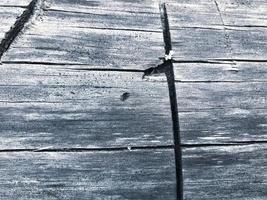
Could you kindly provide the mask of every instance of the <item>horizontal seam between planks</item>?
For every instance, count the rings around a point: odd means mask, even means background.
[[[7,152],[96,152],[103,151],[107,152],[112,151],[125,151],[144,150],[148,150],[173,149],[175,145],[159,145],[157,146],[134,146],[118,147],[100,148],[102,147],[96,148],[82,148],[84,147],[78,148],[35,148],[15,149],[0,149],[0,153]],[[246,146],[258,144],[267,144],[267,141],[260,140],[258,141],[237,141],[229,143],[216,143],[196,144],[181,144],[182,149],[183,148],[187,148],[206,147],[212,147],[233,146]]]

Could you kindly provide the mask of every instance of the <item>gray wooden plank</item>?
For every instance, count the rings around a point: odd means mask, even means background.
[[[266,101],[265,104],[265,109],[244,109],[236,108],[214,109],[209,109],[200,111],[196,111],[188,112],[179,112],[182,141],[182,142],[186,144],[219,144],[241,142],[246,142],[267,141],[267,132],[266,128],[267,124],[267,117]]]
[[[14,153],[0,153],[0,158],[1,166],[0,173],[1,177],[0,186],[0,195],[2,200],[9,200],[15,198],[19,200],[60,199],[75,199],[79,200],[86,199],[154,199],[162,199],[175,200],[175,170],[173,152],[168,150],[133,150],[135,151],[87,152],[67,152],[32,153],[28,152]]]
[[[170,27],[171,29],[175,29],[181,27],[192,27],[213,28],[222,29],[222,22],[220,14],[218,10],[214,1],[210,0],[170,0],[171,1],[166,1],[167,3],[167,10],[169,18]]]
[[[161,30],[159,29],[160,25],[158,5],[156,7],[150,2],[147,6],[153,8],[156,13],[142,12],[142,6],[137,3],[129,3],[140,9],[134,12],[126,11],[124,6],[128,2],[118,2],[118,6],[117,11],[109,10],[95,10],[89,9],[85,12],[81,11],[70,12],[67,10],[55,11],[54,4],[51,5],[50,10],[43,17],[41,21],[35,21],[35,26],[29,30],[25,32],[22,38],[17,43],[13,44],[8,53],[3,57],[2,61],[19,61],[42,62],[65,63],[84,63],[99,67],[130,68],[136,68],[143,69],[148,67],[149,64],[158,64],[158,57],[161,57],[163,51]],[[100,7],[112,7],[110,1],[100,2]],[[71,3],[71,8],[79,7],[79,3],[86,8],[88,6],[81,2]],[[89,6],[94,5],[96,2],[88,2]],[[67,7],[70,7],[67,0]]]
[[[21,1],[13,0],[1,0],[0,5],[0,6],[11,7],[15,6],[17,7],[19,6],[24,7],[28,5],[31,1],[32,0],[19,0]]]
[[[216,1],[221,12],[222,17],[224,21],[225,25],[236,26],[267,26],[267,20],[266,16],[267,8],[267,2],[264,0],[252,0],[248,1],[242,0],[244,1],[234,0],[216,0]]]
[[[0,156],[1,162],[1,200],[12,199],[15,195],[17,199],[56,199],[60,198],[73,199],[82,199],[87,198],[98,199],[175,199],[175,187],[173,155],[173,150],[154,150],[139,150],[111,152],[44,152],[40,153],[36,152],[1,152]],[[183,149],[184,181],[185,199],[201,200],[202,199],[216,199],[220,200],[227,199],[235,200],[248,199],[253,199],[262,200],[266,198],[266,145],[247,145],[243,146],[213,147],[189,148]]]
[[[267,45],[265,44],[267,29],[263,28],[248,28],[230,29],[224,30],[216,29],[182,28],[176,29],[171,31],[172,35],[173,43],[173,49],[175,52],[174,57],[178,60],[198,60],[221,59],[230,59],[256,60],[266,60]]]
[[[152,4],[155,13],[152,13],[140,10],[142,5],[148,4],[148,2],[144,2],[137,11],[126,11],[122,6],[126,2],[120,2],[116,11],[110,5],[110,10],[107,8],[111,1],[107,1],[100,3],[78,3],[68,10],[71,5],[68,1],[58,7],[52,4],[50,9],[42,21],[36,22],[36,26],[26,32],[22,38],[16,43],[12,47],[2,61],[15,61],[65,63],[83,63],[101,67],[128,68],[144,69],[149,65],[157,63],[157,58],[163,56],[162,39],[162,35],[160,29],[158,9]],[[260,27],[249,28],[245,27],[225,28],[223,19],[218,13],[215,2],[204,2],[203,5],[208,8],[200,8],[204,16],[200,16],[192,17],[193,24],[189,21],[184,21],[180,22],[174,20],[182,18],[176,15],[182,13],[170,4],[170,23],[172,28],[173,48],[175,52],[174,59],[183,60],[231,59],[258,60],[266,60],[266,54],[267,50],[265,42],[267,29]],[[215,20],[212,24],[208,25],[201,19],[206,17],[206,13],[216,16],[211,18]],[[92,9],[103,5],[104,9],[97,9],[94,13]],[[198,8],[195,3],[191,3],[189,7]],[[196,28],[194,24],[200,24],[200,28]],[[184,8],[180,4],[174,3],[174,5],[180,5],[180,9]],[[193,11],[186,14],[190,17]],[[89,6],[89,10],[85,12],[86,7]],[[134,3],[134,7],[139,5]],[[218,28],[217,23],[220,23]]]
[[[161,1],[157,0],[147,0],[139,1],[117,0],[88,0],[90,1],[77,0],[74,2],[71,0],[56,0],[58,1],[54,1],[50,8],[50,10],[58,10],[72,12],[87,12],[91,10],[94,10],[95,12],[104,11],[111,11],[118,12],[116,11],[130,12],[135,14],[138,13],[146,13],[148,14],[159,13],[158,8],[158,3]]]
[[[173,49],[175,53],[174,56],[176,60],[201,60],[214,59],[227,58],[231,58],[231,53],[230,48],[227,44],[227,40],[225,38],[225,30],[207,29],[202,29],[182,28],[179,28],[171,30]]]
[[[172,144],[172,124],[170,114],[168,92],[166,83],[155,83],[146,81],[142,79],[142,73],[119,72],[99,72],[95,71],[87,72],[74,70],[62,69],[62,66],[46,66],[42,65],[38,66],[16,65],[2,65],[3,75],[0,86],[1,138],[1,149],[14,148],[35,148],[51,146],[54,147],[104,147],[162,145]],[[123,94],[127,98],[122,98]]]
[[[170,114],[169,100],[166,81],[155,80],[151,77],[142,80],[142,73],[99,71],[84,71],[75,69],[88,67],[86,66],[27,65],[1,64],[0,85],[1,149],[34,148],[95,147],[147,146],[160,145],[172,145],[172,124]],[[242,82],[233,84],[232,82],[204,83],[177,83],[177,89],[182,135],[182,142],[187,144],[216,143],[226,143],[238,141],[258,141],[266,140],[266,82]],[[131,95],[123,102],[120,97],[126,92]]]
[[[18,61],[41,62],[64,63],[80,63],[103,68],[128,68],[143,69],[148,67],[148,65],[158,63],[158,57],[162,56],[163,49],[162,42],[162,34],[158,33],[138,31],[105,30],[73,27],[71,28],[60,26],[56,28],[52,26],[45,27],[39,26],[34,27],[29,34],[25,33],[21,39],[17,43],[13,44],[11,48],[2,59],[4,61]]]
[[[178,63],[174,64],[175,77],[177,81],[191,81],[193,82],[210,81],[219,82],[217,81],[228,82],[239,82],[243,81],[244,82],[267,81],[267,63],[247,62],[228,62],[219,64],[213,63],[205,64],[207,63]]]
[[[18,16],[19,16],[23,13],[24,9],[23,8],[11,7],[1,7],[1,4],[0,7],[0,19],[1,23],[0,30],[0,41],[5,37],[5,33],[10,30],[11,26],[12,27],[16,20]]]
[[[225,1],[209,1],[205,0],[197,1],[192,0],[188,1],[178,1],[174,3],[172,2],[168,4],[168,11],[173,42],[173,49],[176,51],[175,58],[183,60],[199,60],[214,59],[218,58],[223,59],[266,60],[267,45],[265,44],[266,38],[266,21],[265,17],[266,3],[260,3],[263,1],[237,1],[233,0]]]
[[[266,59],[267,47],[266,38],[267,40],[267,30],[266,28],[262,28],[256,27],[258,28],[244,28],[237,31],[233,29],[231,29],[227,30],[227,34],[229,35],[229,42],[232,49],[232,57],[234,58],[246,60],[246,59],[257,60],[264,60]]]
[[[47,77],[39,72],[40,76],[33,77],[35,74],[30,74],[33,80],[21,79],[16,82],[10,83],[3,83],[0,96],[2,102],[16,102],[25,101],[29,102],[33,101],[56,102],[75,100],[89,101],[91,96],[85,95],[96,89],[103,89],[105,95],[108,88],[119,88],[120,93],[116,95],[119,96],[129,88],[138,87],[143,93],[148,92],[152,92],[157,97],[161,96],[164,101],[167,102],[168,97],[164,81],[160,82],[151,81],[146,79],[142,79],[142,73],[105,72],[95,72],[75,71],[71,73],[76,73],[77,80],[87,78],[76,84],[70,83],[65,85],[64,81],[67,82],[65,78],[61,79],[60,75],[57,77]],[[246,109],[259,108],[266,108],[266,82],[238,82],[234,83],[230,82],[179,82],[177,85],[177,93],[179,97],[179,105],[182,110],[180,111],[187,111],[196,108],[196,110],[216,108],[242,108]],[[51,82],[48,84],[42,82],[43,79]],[[34,81],[35,84],[29,84],[26,82],[31,82]],[[55,74],[62,73],[56,70]],[[110,97],[116,93],[110,93]],[[57,80],[63,81],[61,84]],[[6,67],[10,65],[2,65]],[[14,76],[10,73],[10,77]]]
[[[72,1],[64,1],[60,0],[52,3],[49,9],[50,10],[49,15],[49,23],[56,23],[67,26],[79,26],[84,27],[124,29],[144,30],[151,31],[156,31],[161,32],[161,25],[159,19],[159,14],[158,1],[151,0],[139,1],[112,1],[108,0],[100,1],[83,1],[79,0],[74,2]]]
[[[266,187],[267,189],[267,182],[266,172],[267,168],[266,157],[267,144],[261,145],[250,145],[242,146],[220,147],[210,147],[186,149],[183,153],[184,175],[185,187],[185,199],[196,200],[210,200],[215,199],[221,200],[225,199],[238,200],[247,200],[251,199],[264,200],[267,196]]]

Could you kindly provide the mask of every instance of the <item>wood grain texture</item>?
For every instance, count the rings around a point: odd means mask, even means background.
[[[41,62],[64,63],[84,63],[99,67],[128,68],[144,69],[151,65],[158,64],[158,57],[163,56],[162,35],[160,28],[160,18],[158,12],[158,4],[147,4],[154,9],[155,13],[145,12],[146,7],[142,12],[142,4],[132,3],[135,7],[140,7],[135,12],[125,11],[125,3],[118,1],[117,10],[112,10],[111,1],[103,1],[100,5],[110,9],[88,9],[85,13],[83,10],[71,12],[63,8],[59,11],[55,11],[53,3],[49,10],[41,21],[35,21],[35,26],[30,30],[26,31],[18,43],[15,43],[3,59],[3,61],[20,61]],[[94,1],[87,4],[81,1],[74,4],[66,1],[64,5],[68,8],[75,8],[80,6],[86,8],[96,4]],[[133,10],[135,8],[129,7]]]
[[[262,200],[266,199],[267,194],[266,191],[267,184],[266,169],[267,171],[266,154],[267,146],[266,145],[252,145],[246,146],[224,147],[210,147],[186,149],[184,152],[184,159],[185,193],[185,200],[210,200],[215,199],[222,200],[226,199],[237,200],[246,200],[253,199]]]
[[[61,66],[1,64],[0,86],[1,140],[1,149],[32,148],[41,148],[45,147],[54,148],[89,147],[99,148],[129,146],[173,145],[172,136],[170,111],[167,87],[167,83],[151,77],[142,80],[142,73],[102,71],[89,71],[75,70],[79,68],[86,68],[86,66]],[[233,83],[223,82],[208,83],[177,82],[177,88],[182,137],[182,142],[186,144],[217,143],[228,143],[242,141],[259,141],[266,140],[266,82],[256,82],[252,83],[244,82]],[[122,95],[126,93],[130,96],[123,101]]]
[[[267,2],[264,0],[249,0],[251,1],[243,0],[216,0],[218,4],[218,6],[221,12],[222,17],[224,21],[225,25],[236,26],[249,26],[247,27],[253,26],[257,27],[258,26],[263,26],[263,27],[267,26],[267,20],[266,16],[267,8]]]
[[[18,43],[14,44],[3,58],[3,61],[20,61],[39,62],[62,63],[72,63],[89,64],[98,68],[121,68],[144,69],[159,62],[157,58],[161,56],[163,51],[162,42],[162,34],[160,33],[130,31],[108,30],[91,29],[74,27],[66,29],[60,26],[55,29],[51,26],[46,27],[45,30],[38,26],[32,29],[30,34],[25,33]],[[19,46],[23,43],[23,47]]]
[[[167,1],[167,9],[169,18],[170,28],[173,29],[184,27],[192,27],[207,28],[222,29],[222,23],[220,14],[217,9],[215,2],[212,0],[171,0]]]
[[[1,0],[0,5],[0,6],[7,7],[24,7],[28,5],[31,1],[32,0],[18,0],[20,1],[14,0]]]
[[[23,65],[25,66],[2,65],[2,75],[7,78],[1,80],[0,88],[1,114],[1,138],[2,136],[1,148],[19,148],[44,147],[48,146],[57,147],[99,147],[138,146],[172,144],[171,120],[170,113],[167,85],[166,83],[155,83],[142,80],[142,73],[119,72],[96,72],[98,71],[87,72],[67,69],[60,66],[43,66]],[[128,98],[121,98],[126,92]]]
[[[19,199],[80,199],[90,198],[95,199],[175,199],[175,183],[174,174],[173,151],[168,149],[164,150],[141,150],[110,152],[77,152],[73,153],[69,152],[44,152],[40,153],[34,152],[22,152],[18,153],[5,152],[1,152],[0,156],[1,162],[1,199],[6,200],[15,196]],[[189,148],[183,150],[183,156],[185,184],[185,199],[201,200],[212,199],[224,200],[225,199],[237,200],[246,199],[252,199],[263,200],[266,196],[266,157],[266,145],[248,145],[244,146],[216,147]]]
[[[0,6],[0,19],[1,23],[0,30],[0,41],[5,37],[5,33],[10,30],[11,27],[15,22],[18,16],[19,16],[23,13],[24,9],[23,8],[9,7],[1,7],[1,4]]]
[[[174,64],[175,75],[176,81],[193,82],[267,82],[267,63],[247,62],[222,62],[221,64],[211,63],[205,64],[207,63],[178,63]]]
[[[75,199],[79,200],[86,199],[160,199],[175,200],[175,183],[173,155],[172,151],[168,150],[145,150],[143,151],[79,152],[69,152],[31,153],[27,152],[15,153],[0,153],[0,158],[1,166],[0,173],[1,177],[0,186],[0,196],[2,200],[9,200],[15,198],[19,200],[30,199],[28,200],[47,199]]]

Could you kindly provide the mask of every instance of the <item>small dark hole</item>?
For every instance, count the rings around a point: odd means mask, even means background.
[[[120,100],[123,101],[127,100],[130,96],[130,93],[126,92],[124,93],[120,96]]]

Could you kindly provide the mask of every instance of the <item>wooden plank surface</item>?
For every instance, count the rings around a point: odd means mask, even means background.
[[[86,1],[56,0],[51,6],[12,46],[2,60],[0,79],[0,166],[0,199],[89,199],[175,199],[175,172],[170,112],[167,85],[164,77],[160,76],[142,78],[141,70],[159,64],[158,58],[163,56],[163,42],[157,0],[133,1],[124,0]],[[262,200],[266,198],[266,143],[267,139],[266,62],[266,34],[265,3],[261,0],[248,1],[170,0],[168,7],[172,37],[176,60],[195,63],[175,63],[176,82],[183,149],[183,162],[185,182],[185,199],[196,200],[231,199],[236,200],[253,199]],[[18,3],[12,0],[5,1],[0,3],[7,10],[0,15],[6,19],[16,9],[23,9],[25,1]],[[210,62],[215,59],[224,60],[221,64]],[[80,70],[89,67],[91,71]],[[130,72],[122,69],[135,69]],[[247,145],[258,142],[262,144]]]
[[[1,162],[1,199],[6,200],[15,196],[19,199],[48,199],[72,199],[70,198],[80,199],[88,198],[98,199],[175,199],[175,180],[173,175],[174,171],[173,154],[173,150],[156,150],[141,150],[110,152],[77,152],[73,153],[59,152],[12,152],[1,152],[0,156]],[[216,199],[220,200],[227,199],[235,200],[248,199],[252,199],[263,200],[266,196],[266,159],[266,145],[248,145],[244,146],[214,147],[191,148],[184,149],[183,156],[185,183],[185,199],[201,200],[212,199]]]
[[[204,60],[211,59],[262,60],[266,60],[267,45],[266,44],[266,20],[264,16],[266,9],[266,3],[262,3],[262,1],[236,1],[232,0],[226,1],[211,1],[203,0],[199,1],[192,0],[188,1],[169,2],[168,6],[171,30],[173,41],[173,48],[176,53],[174,57],[180,60]]]
[[[19,16],[23,13],[24,9],[23,8],[13,7],[5,7],[5,6],[0,4],[0,18],[1,22],[0,31],[0,42],[5,37],[5,33],[9,31],[11,26],[14,24],[18,16]]]
[[[210,147],[186,149],[183,154],[184,158],[185,197],[186,200],[210,200],[215,199],[222,200],[226,199],[233,200],[246,200],[253,199],[262,200],[266,199],[267,194],[266,191],[267,184],[266,169],[267,171],[266,154],[267,147],[265,143],[264,145],[253,145],[225,147]]]
[[[220,14],[217,9],[215,2],[212,0],[170,0],[165,2],[167,2],[167,8],[170,26],[171,29],[175,29],[183,27],[188,27],[211,28],[222,29],[222,23]]]
[[[35,148],[51,146],[54,147],[100,147],[161,145],[172,144],[172,128],[169,103],[168,92],[166,83],[159,83],[149,82],[142,79],[142,73],[120,72],[111,72],[95,71],[87,72],[67,69],[61,66],[25,65],[1,65],[3,79],[1,78],[0,91],[1,111],[1,148]]]
[[[248,1],[230,0],[216,0],[225,24],[227,25],[234,26],[249,26],[247,27],[253,26],[251,27],[263,26],[263,27],[267,26],[267,20],[266,16],[267,8],[267,2],[264,0],[252,0]]]
[[[99,67],[116,68],[128,68],[143,69],[158,63],[158,57],[163,56],[162,35],[160,28],[158,4],[151,1],[148,7],[154,10],[154,13],[148,12],[142,4],[137,3],[117,2],[116,6],[109,1],[94,3],[88,1],[88,5],[80,0],[74,7],[73,4],[67,1],[62,4],[59,3],[50,5],[50,11],[46,12],[41,21],[35,21],[35,26],[30,30],[26,31],[22,38],[18,42],[13,44],[12,47],[2,60],[7,61],[47,62],[54,63],[84,63]],[[107,9],[93,9],[96,3],[101,8],[103,7]],[[129,4],[133,6],[127,10],[125,6]],[[82,7],[81,11],[77,11],[80,7]],[[88,7],[87,12],[83,11]],[[112,9],[116,7],[116,12]],[[74,11],[70,13],[69,9]],[[136,7],[140,8],[135,10]]]
[[[267,82],[267,63],[253,62],[223,62],[219,64],[213,63],[175,63],[174,65],[175,75],[176,81],[190,82],[250,82]]]
[[[96,148],[103,147],[139,146],[172,145],[171,121],[167,85],[165,81],[155,81],[152,76],[147,79],[142,79],[142,73],[124,72],[83,71],[75,69],[85,66],[57,66],[4,64],[0,66],[2,72],[0,81],[1,121],[1,131],[3,136],[1,144],[1,149],[16,148],[51,148],[92,147]],[[177,90],[181,124],[182,142],[188,144],[215,143],[229,143],[237,141],[258,141],[266,140],[266,82],[256,82],[252,83],[242,82],[235,83],[229,82],[202,83],[180,82],[177,86]],[[123,93],[129,94],[129,98],[122,101]]]
[[[0,6],[7,7],[25,7],[32,1],[30,0],[22,0],[18,1],[16,0],[1,0],[0,5]]]
[[[96,152],[50,152],[34,153],[30,152],[10,153],[0,153],[0,158],[1,166],[0,173],[1,177],[0,186],[0,194],[1,200],[9,200],[15,198],[19,200],[26,199],[30,200],[43,199],[75,199],[79,200],[86,199],[152,199],[160,199],[175,200],[175,191],[174,160],[172,151],[168,150],[140,150],[130,151],[126,151]]]

